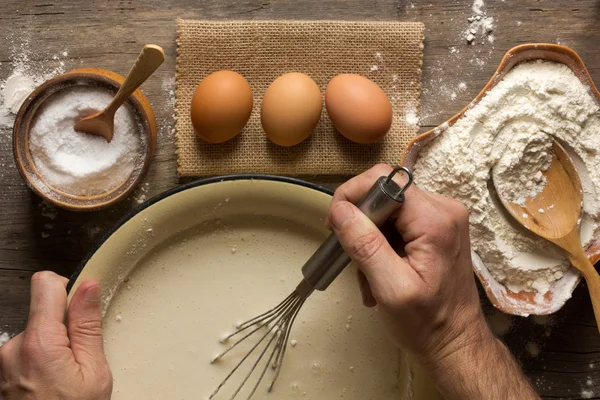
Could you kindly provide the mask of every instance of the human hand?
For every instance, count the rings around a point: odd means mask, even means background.
[[[328,221],[346,252],[358,265],[361,272],[359,276],[365,305],[370,306],[377,304],[394,342],[419,358],[433,359],[441,357],[468,342],[484,338],[479,333],[488,331],[482,312],[472,270],[470,246],[468,213],[465,207],[457,201],[423,191],[413,185],[407,190],[404,203],[391,219],[404,242],[406,255],[402,257],[396,252],[378,228],[352,204],[361,201],[378,177],[390,174],[390,166],[379,165],[341,185],[334,194],[328,217]]]
[[[0,398],[4,400],[109,400],[112,392],[112,376],[103,351],[102,324],[102,313],[100,299],[100,284],[95,281],[87,281],[81,284],[67,309],[66,279],[52,272],[45,271],[34,274],[31,281],[31,301],[28,325],[24,331],[0,347]]]
[[[390,173],[391,167],[379,165],[341,185],[334,195],[327,220],[345,251],[359,266],[359,280],[365,306],[377,306],[389,332],[395,343],[413,354],[424,367],[444,397],[449,400],[483,400],[504,399],[535,400],[539,398],[506,347],[493,336],[483,316],[472,270],[470,245],[468,211],[458,202],[411,186],[406,192],[405,202],[391,218],[404,243],[405,254],[399,255],[377,227],[353,205],[363,198],[377,179]]]

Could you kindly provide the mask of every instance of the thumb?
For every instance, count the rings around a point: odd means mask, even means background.
[[[357,207],[347,201],[339,201],[331,206],[328,218],[334,233],[347,254],[353,259],[366,277],[375,299],[379,302],[383,299],[393,298],[394,293],[402,283],[401,274],[415,274],[413,270],[395,252],[385,237],[373,222],[366,217]]]
[[[99,282],[95,281],[85,281],[80,285],[71,302],[68,310],[67,319],[68,334],[71,344],[71,348],[76,361],[83,366],[94,366],[105,359],[103,348],[102,325],[102,308],[100,300],[101,290]]]

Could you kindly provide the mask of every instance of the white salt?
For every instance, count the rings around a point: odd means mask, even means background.
[[[127,179],[142,161],[142,139],[138,124],[129,105],[125,104],[115,113],[114,136],[110,143],[101,137],[75,131],[74,126],[77,121],[102,109],[111,101],[113,94],[106,89],[86,86],[64,89],[51,96],[40,108],[32,124],[30,135],[30,149],[34,163],[41,175],[49,185],[73,195],[97,195],[117,187]]]

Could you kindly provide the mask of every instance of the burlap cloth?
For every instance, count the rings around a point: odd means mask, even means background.
[[[397,164],[408,141],[416,134],[417,128],[407,126],[404,120],[407,108],[418,109],[421,79],[422,49],[424,26],[420,23],[323,21],[196,21],[179,19],[178,24],[178,49],[176,83],[176,125],[178,172],[180,176],[199,176],[234,173],[267,173],[289,175],[343,175],[359,173],[379,162]],[[334,130],[324,107],[321,119],[311,138],[297,146],[285,148],[272,144],[265,136],[260,123],[260,106],[263,93],[274,79],[286,72],[302,72],[311,76],[324,91],[329,80],[339,73],[356,73],[367,77],[381,86],[393,103],[394,119],[391,130],[382,142],[370,146],[351,143]],[[209,144],[198,138],[193,129],[190,118],[191,98],[198,83],[208,74],[221,69],[235,70],[244,76],[251,85],[254,96],[254,109],[249,122],[240,135],[225,144]]]

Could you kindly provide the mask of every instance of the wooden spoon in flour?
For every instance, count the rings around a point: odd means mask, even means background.
[[[110,143],[113,137],[114,131],[114,117],[117,110],[138,87],[163,63],[165,56],[163,49],[156,45],[146,45],[141,52],[132,68],[120,88],[111,102],[105,109],[95,114],[82,119],[76,123],[74,129],[77,131],[104,137]]]
[[[579,226],[582,214],[583,196],[582,185],[577,171],[570,157],[562,146],[554,140],[552,161],[548,170],[543,173],[546,178],[546,184],[540,194],[526,199],[524,206],[512,203],[503,197],[494,182],[500,200],[511,215],[526,228],[539,236],[552,242],[566,251],[573,266],[581,272],[587,283],[597,324],[600,330],[600,277],[592,264],[587,257],[581,244]]]

